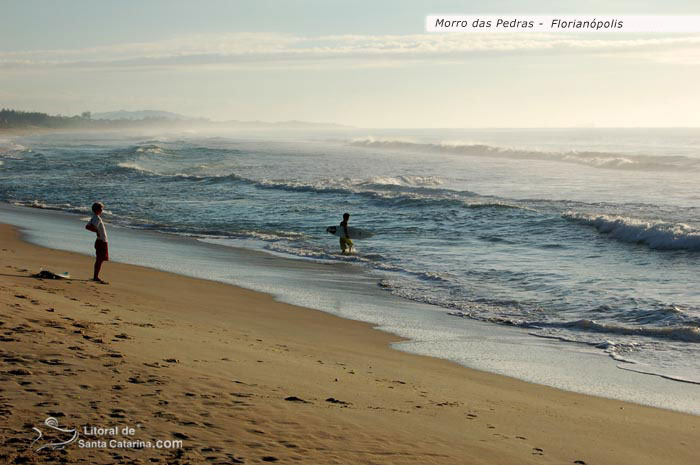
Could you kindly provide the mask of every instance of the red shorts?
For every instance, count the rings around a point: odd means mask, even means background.
[[[95,240],[96,260],[109,261],[108,243],[99,239]]]

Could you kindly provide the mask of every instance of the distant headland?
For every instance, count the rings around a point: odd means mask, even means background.
[[[165,111],[155,110],[146,110],[128,111],[124,110],[96,113],[86,111],[74,116],[57,115],[3,108],[0,112],[0,132],[60,130],[101,130],[158,128],[237,129],[339,129],[352,127],[338,124],[298,121],[294,120],[275,122],[231,120],[225,121],[214,121],[204,118],[196,118]]]

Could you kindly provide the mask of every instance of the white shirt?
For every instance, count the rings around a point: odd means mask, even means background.
[[[98,215],[94,214],[91,219],[89,223],[95,226],[97,230],[97,238],[105,242],[108,242],[106,230],[101,218]]]

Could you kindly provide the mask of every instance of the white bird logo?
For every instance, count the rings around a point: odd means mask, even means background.
[[[76,428],[70,429],[64,429],[59,427],[58,420],[53,417],[49,417],[43,422],[46,426],[54,430],[64,433],[74,433],[70,440],[64,442],[50,443],[45,444],[34,451],[38,452],[47,448],[54,450],[59,450],[63,449],[68,445],[78,440],[79,434]],[[36,427],[31,428],[38,433],[38,437],[30,444],[32,446],[43,437],[42,431]]]

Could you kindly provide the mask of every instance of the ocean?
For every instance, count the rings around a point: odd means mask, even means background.
[[[362,273],[363,285],[400,303],[418,304],[440,314],[440,328],[453,327],[455,340],[465,319],[493,327],[516,328],[525,335],[520,352],[551,339],[564,351],[581,349],[608,358],[617,369],[654,375],[670,382],[700,385],[700,202],[700,129],[384,130],[346,129],[342,130],[267,130],[221,133],[84,133],[0,138],[0,200],[18,206],[61,211],[84,219],[93,201],[105,202],[107,227],[172,235],[206,244],[262,252],[278,258],[329,265],[323,270]],[[345,211],[351,214],[350,225],[371,230],[376,236],[356,243],[356,255],[342,257],[337,237],[325,233],[326,226],[339,224]],[[377,323],[401,326],[401,312],[379,315]],[[436,350],[434,346],[421,352],[456,359],[455,347]],[[425,319],[416,347],[431,333],[430,318]],[[332,304],[321,300],[309,305],[333,312]],[[110,254],[119,261],[119,244],[111,244]]]

